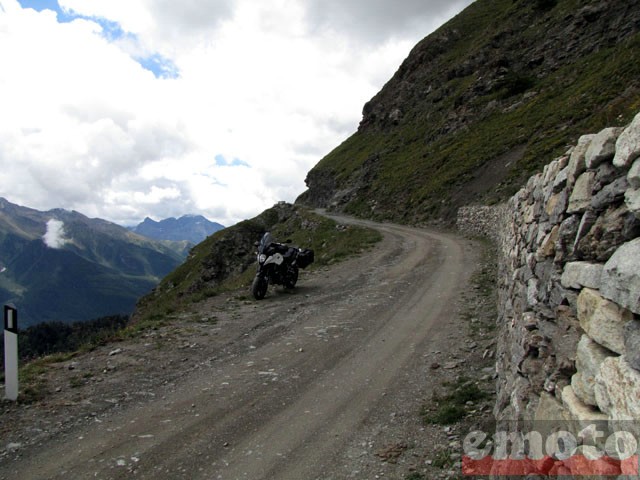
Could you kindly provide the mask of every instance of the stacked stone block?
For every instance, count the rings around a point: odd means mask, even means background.
[[[627,128],[608,128],[596,134],[583,136],[566,154],[547,165],[542,172],[530,178],[527,184],[498,213],[505,221],[497,235],[501,257],[499,280],[499,346],[497,360],[498,381],[495,414],[498,419],[526,421],[549,418],[615,420],[640,419],[640,113]],[[472,222],[478,216],[473,208],[461,210],[459,226]],[[462,231],[475,231],[476,227],[462,226]],[[483,210],[481,218],[496,218]]]

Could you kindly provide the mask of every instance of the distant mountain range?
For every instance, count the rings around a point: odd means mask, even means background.
[[[130,229],[138,234],[154,240],[187,241],[194,245],[200,243],[210,235],[226,227],[216,222],[212,222],[200,215],[185,215],[179,218],[170,218],[159,221],[155,221],[147,217],[142,223]]]
[[[183,262],[188,248],[187,242],[160,242],[146,238],[116,224],[100,219],[91,219],[78,212],[56,209],[43,212],[13,204],[4,198],[0,198],[0,289],[0,303],[13,303],[18,308],[20,328],[45,321],[81,321],[114,314],[127,314],[132,311],[138,298],[147,293],[166,275]]]

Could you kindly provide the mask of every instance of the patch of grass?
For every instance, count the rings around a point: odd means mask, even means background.
[[[41,400],[47,396],[49,392],[45,377],[46,372],[51,364],[67,361],[74,357],[78,353],[74,352],[55,354],[40,358],[27,363],[19,369],[19,380],[20,390],[18,399],[20,403],[30,404]]]
[[[463,405],[469,402],[476,402],[487,397],[486,393],[479,389],[477,385],[468,381],[463,381],[465,382],[454,386],[454,392],[447,397],[457,405]]]
[[[301,210],[301,215],[289,222],[275,227],[272,233],[278,238],[290,238],[293,244],[301,247],[314,249],[315,254],[315,262],[308,268],[312,270],[338,262],[369,249],[382,239],[381,233],[371,229],[347,225],[338,225],[335,221],[306,210]]]
[[[430,404],[424,404],[421,410],[421,416],[424,422],[428,424],[450,425],[458,422],[466,416],[468,409],[468,402],[475,403],[488,397],[488,394],[480,389],[476,384],[461,376],[455,383],[451,384],[446,382],[442,385],[447,388],[448,391],[443,397],[434,392]]]
[[[117,339],[122,340],[137,338],[140,334],[149,330],[156,330],[169,324],[169,313],[154,312],[154,314],[148,317],[142,319],[134,324],[130,325],[118,332]]]
[[[437,468],[443,469],[453,467],[454,461],[451,456],[451,450],[447,449],[445,450],[441,450],[437,452],[433,460],[432,465]]]
[[[535,0],[534,4],[535,4],[536,9],[545,11],[550,10],[556,6],[558,2],[558,0]]]
[[[69,381],[69,386],[72,388],[77,388],[81,387],[85,383],[83,379],[80,377],[76,376],[72,376]]]
[[[416,472],[413,472],[405,476],[404,480],[427,480],[427,477],[420,473]]]
[[[426,423],[445,425],[450,425],[456,423],[465,417],[466,413],[465,407],[454,403],[444,403],[439,406],[435,412],[427,412],[423,413],[423,418]]]

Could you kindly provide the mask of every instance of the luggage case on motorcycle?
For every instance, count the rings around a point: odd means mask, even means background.
[[[299,267],[304,269],[312,263],[314,262],[314,251],[311,249],[302,249],[299,253],[296,262]]]

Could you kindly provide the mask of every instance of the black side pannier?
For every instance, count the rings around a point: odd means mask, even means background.
[[[299,267],[304,269],[312,263],[314,262],[314,251],[311,249],[303,249],[299,252],[296,263]]]

